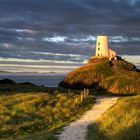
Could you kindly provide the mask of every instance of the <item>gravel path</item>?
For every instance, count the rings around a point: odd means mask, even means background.
[[[96,121],[101,115],[102,114],[113,105],[115,104],[118,98],[119,97],[97,97],[96,102],[91,110],[87,111],[80,119],[70,123],[69,125],[64,127],[62,133],[58,136],[59,140],[84,140],[87,138],[85,138],[87,133],[87,129],[88,125]]]

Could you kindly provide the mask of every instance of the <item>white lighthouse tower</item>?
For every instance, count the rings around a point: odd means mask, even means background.
[[[108,37],[105,35],[99,35],[98,37],[97,35],[96,47],[96,51],[95,56],[99,58],[106,57],[110,59],[114,58],[115,60],[116,58],[117,53],[114,51],[110,49],[109,48],[108,41]]]

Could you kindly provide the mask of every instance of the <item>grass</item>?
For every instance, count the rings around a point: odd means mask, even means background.
[[[96,63],[86,65],[76,69],[69,73],[60,84],[61,87],[63,87],[75,89],[90,88],[92,89],[97,87],[102,89],[106,90],[106,92],[114,94],[125,94],[138,93],[140,90],[140,85],[139,87],[140,79],[140,73],[135,69],[134,65],[130,63],[123,60],[118,60],[114,61],[104,60],[104,61]]]
[[[0,93],[0,139],[33,139],[31,138],[37,139],[37,135],[39,140],[40,139],[55,139],[51,134],[51,133],[65,125],[71,121],[72,121],[79,117],[94,104],[94,100],[93,96],[88,96],[84,102],[80,102],[80,95],[73,92],[67,92],[62,89],[57,90],[51,89],[44,89],[48,91],[49,92],[39,92],[35,91],[37,88],[33,90],[31,87],[25,90],[25,92],[14,93],[13,90],[9,92],[8,91]],[[29,89],[35,92],[28,91],[28,89]],[[16,91],[18,89],[18,85],[15,90]],[[78,99],[76,102],[76,98]],[[42,137],[39,136],[42,135]]]
[[[71,72],[68,75],[60,85],[68,88],[68,89],[58,88],[53,88],[41,87],[30,84],[14,84],[0,85],[0,139],[11,140],[9,139],[40,140],[55,140],[57,139],[54,135],[55,132],[70,122],[75,120],[78,118],[93,105],[94,101],[93,96],[89,96],[81,103],[80,90],[68,90],[69,88],[76,88],[80,89],[84,87],[88,88],[91,87],[90,91],[95,94],[113,93],[114,94],[123,94],[125,95],[133,93],[139,93],[140,89],[139,82],[140,84],[140,73],[133,69],[133,65],[127,62],[119,61],[114,61],[111,65],[110,61],[104,61],[102,62],[86,65]],[[124,136],[126,140],[128,140],[140,138],[140,96],[135,97],[127,97],[124,99],[119,100],[117,104],[113,107],[100,118],[97,123],[89,126],[87,140],[123,140]]]
[[[126,97],[124,98],[119,100],[116,105],[103,114],[101,118],[98,119],[97,123],[91,124],[88,128],[87,140],[139,140],[140,138],[140,96],[132,96],[130,97]]]

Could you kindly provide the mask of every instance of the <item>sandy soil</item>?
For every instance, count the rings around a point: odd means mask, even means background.
[[[115,104],[118,98],[119,97],[107,97],[103,96],[101,97],[97,97],[96,102],[92,108],[92,109],[88,111],[82,116],[81,117],[81,118],[71,123],[67,126],[64,127],[62,133],[58,136],[59,140],[84,140],[86,139],[87,129],[88,125],[95,122],[103,113],[113,105]]]

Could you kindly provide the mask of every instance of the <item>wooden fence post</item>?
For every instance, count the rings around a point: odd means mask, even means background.
[[[83,102],[83,91],[81,91],[81,102]]]
[[[78,103],[78,98],[77,99],[76,97],[75,102]]]

